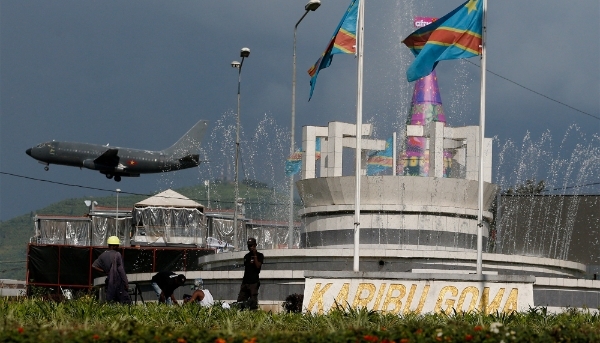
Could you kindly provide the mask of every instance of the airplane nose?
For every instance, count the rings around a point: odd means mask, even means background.
[[[32,149],[30,148],[26,150],[27,155],[31,156],[31,153]]]

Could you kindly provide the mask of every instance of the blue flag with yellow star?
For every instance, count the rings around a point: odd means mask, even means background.
[[[402,41],[413,53],[416,57],[407,70],[407,81],[412,82],[428,75],[434,70],[438,62],[442,60],[461,59],[480,55],[482,42],[483,0],[469,0],[451,12],[434,22],[413,32],[413,33]]]
[[[317,61],[308,71],[308,73],[311,77],[310,83],[311,89],[310,88],[309,102],[312,97],[319,71],[330,66],[334,54],[347,54],[356,52],[356,31],[359,0],[352,0],[348,8],[330,40],[326,49]]]

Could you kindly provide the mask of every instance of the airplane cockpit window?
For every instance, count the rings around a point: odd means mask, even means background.
[[[36,148],[40,148],[44,147],[47,143],[41,143],[37,145]]]

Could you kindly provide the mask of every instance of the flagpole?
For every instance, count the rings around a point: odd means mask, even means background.
[[[359,272],[359,250],[360,218],[360,199],[362,150],[362,105],[363,83],[363,57],[364,35],[364,4],[365,0],[359,0],[357,28],[357,45],[356,49],[357,53],[357,93],[356,116],[356,154],[355,177],[355,204],[354,227],[354,249],[353,268],[354,272]]]
[[[485,119],[485,105],[486,83],[486,59],[487,59],[485,47],[486,43],[486,28],[487,6],[487,0],[483,0],[482,31],[481,62],[481,79],[480,102],[480,119],[479,142],[479,170],[478,203],[478,218],[477,241],[477,265],[476,274],[482,274],[482,263],[483,241],[483,189],[484,183],[483,179],[484,173],[484,155]]]
[[[397,134],[394,130],[392,140],[393,145],[392,158],[392,175],[395,176],[397,175],[396,169],[397,159],[397,148],[396,144]]]

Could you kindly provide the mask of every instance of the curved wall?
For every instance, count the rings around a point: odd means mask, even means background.
[[[445,178],[402,176],[363,176],[361,182],[361,221],[360,242],[365,248],[441,250],[476,250],[478,202],[478,182],[472,180]],[[306,179],[296,182],[305,207],[300,213],[303,219],[306,231],[303,246],[308,247],[349,247],[353,245],[355,185],[355,178],[353,176]],[[484,183],[484,208],[490,208],[496,189],[496,185]],[[492,218],[492,214],[484,210],[484,246],[487,242],[488,223]]]

